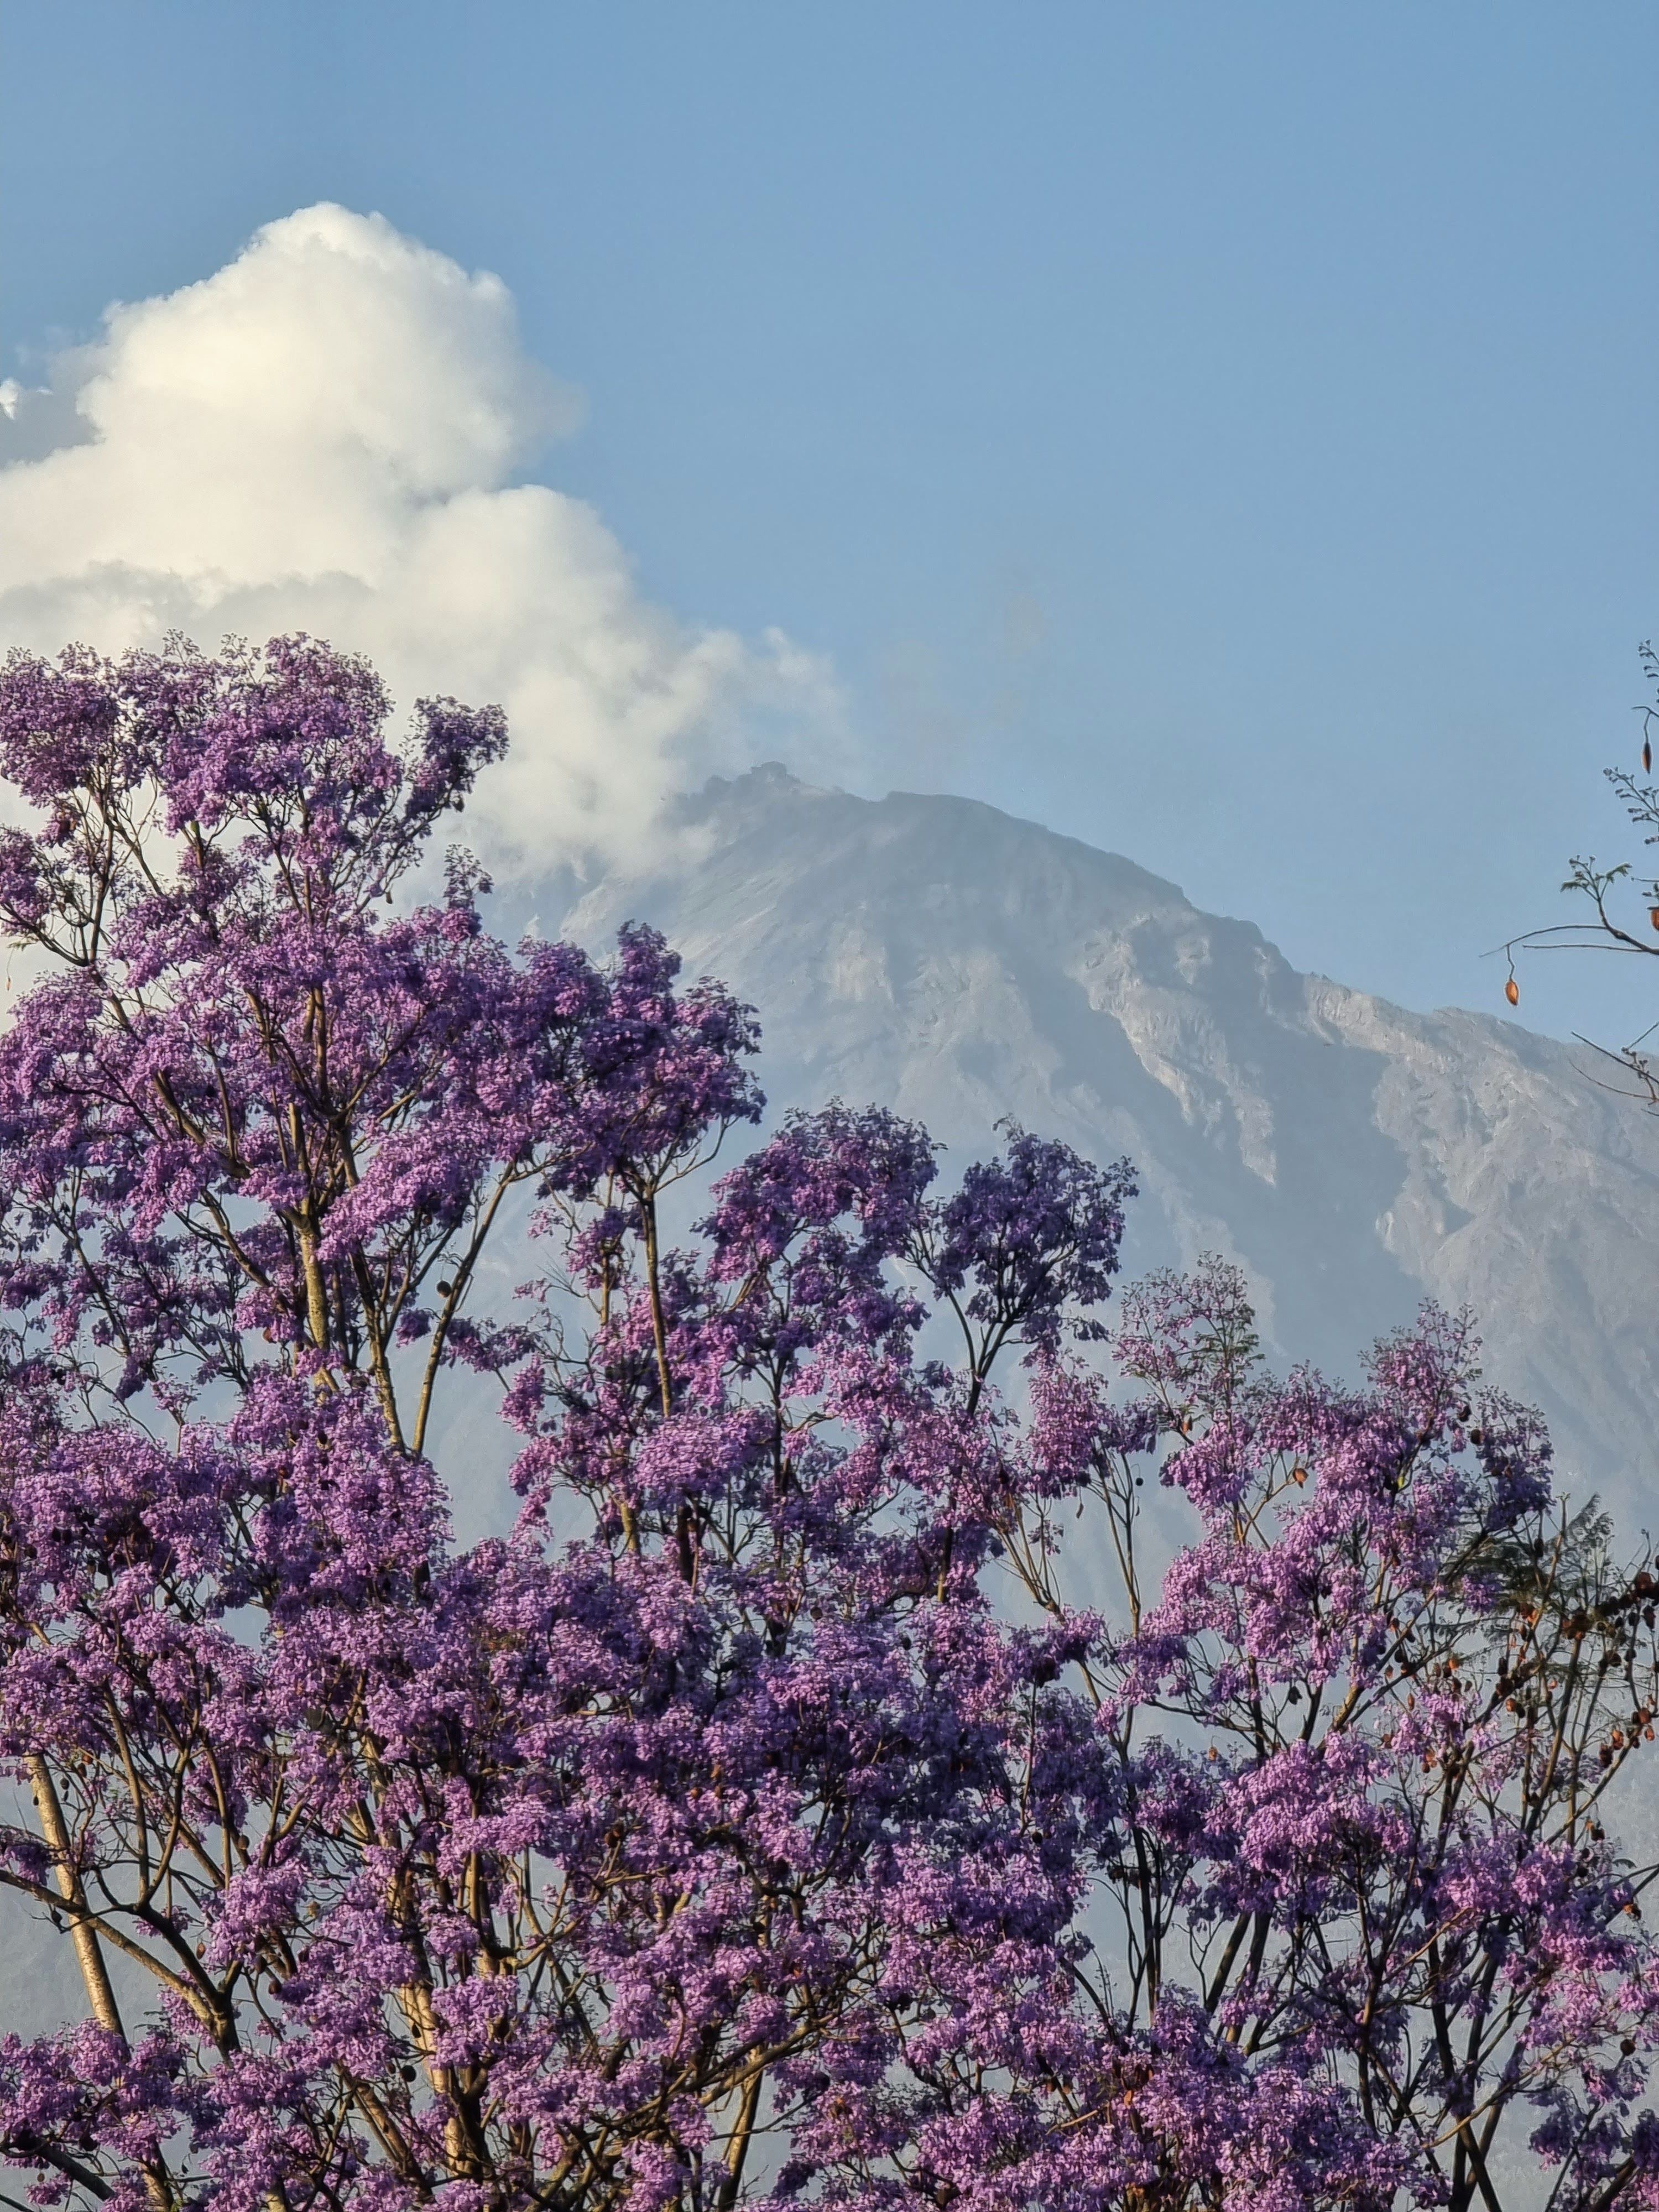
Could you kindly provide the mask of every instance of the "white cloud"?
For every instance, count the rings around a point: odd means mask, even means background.
[[[726,630],[691,630],[640,598],[622,550],[589,507],[542,484],[511,481],[553,434],[574,426],[576,402],[523,354],[507,288],[402,236],[383,220],[324,204],[269,225],[216,275],[165,297],[110,309],[101,340],[62,360],[50,390],[0,389],[0,643],[52,652],[74,636],[112,650],[180,628],[209,647],[228,632],[258,638],[297,627],[373,656],[402,702],[434,690],[507,708],[514,747],[468,818],[496,866],[530,871],[552,859],[636,850],[665,793],[709,767],[744,764],[753,727],[796,725],[820,745],[836,721],[835,690],[823,663],[771,632],[757,646]]]

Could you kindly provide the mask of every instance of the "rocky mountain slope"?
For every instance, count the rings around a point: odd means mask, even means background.
[[[1126,1262],[1133,1270],[1220,1250],[1248,1267],[1272,1354],[1352,1373],[1361,1346],[1431,1297],[1480,1315],[1492,1378],[1547,1411],[1574,1488],[1598,1487],[1638,1525],[1659,1524],[1659,1456],[1653,1433],[1659,1269],[1659,1121],[1595,1086],[1572,1050],[1498,1019],[1454,1011],[1418,1016],[1319,976],[1300,975],[1248,923],[1212,916],[1134,864],[966,799],[894,794],[878,803],[811,787],[769,767],[687,800],[674,859],[592,886],[559,927],[597,945],[629,915],[653,921],[682,948],[692,971],[720,974],[761,1009],[766,1039],[763,1073],[773,1103],[878,1100],[924,1120],[958,1159],[984,1147],[1006,1115],[1103,1158],[1128,1153],[1141,1175]]]

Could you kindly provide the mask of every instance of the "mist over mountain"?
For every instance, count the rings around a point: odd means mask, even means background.
[[[918,1116],[946,1144],[945,1176],[993,1142],[994,1123],[1008,1115],[1103,1159],[1128,1154],[1140,1175],[1124,1257],[1129,1273],[1221,1251],[1248,1269],[1270,1356],[1353,1375],[1362,1347],[1431,1297],[1478,1314],[1490,1378],[1547,1413],[1568,1486],[1601,1491],[1634,1528],[1659,1522],[1659,1460],[1654,1443],[1656,1262],[1659,1262],[1659,1121],[1595,1085],[1575,1051],[1510,1023],[1457,1010],[1417,1015],[1319,975],[1298,974],[1249,923],[1212,915],[1134,863],[967,799],[895,793],[878,802],[810,786],[768,766],[683,802],[677,857],[641,871],[616,870],[585,892],[558,927],[598,946],[629,916],[663,928],[696,972],[719,975],[761,1009],[762,1074],[774,1109],[838,1097]]]

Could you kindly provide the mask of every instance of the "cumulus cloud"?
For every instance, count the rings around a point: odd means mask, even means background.
[[[744,764],[761,729],[829,738],[837,720],[834,684],[823,663],[775,632],[755,642],[723,629],[692,629],[641,599],[619,544],[588,505],[520,476],[551,438],[574,427],[577,400],[524,355],[507,289],[400,234],[385,221],[324,204],[267,225],[227,268],[173,295],[109,310],[100,340],[62,358],[45,390],[0,385],[0,643],[51,652],[74,637],[112,651],[181,629],[204,644],[300,628],[373,656],[401,702],[434,691],[507,708],[514,748],[468,818],[496,866],[532,874],[550,861],[636,851],[668,792],[710,768]]]

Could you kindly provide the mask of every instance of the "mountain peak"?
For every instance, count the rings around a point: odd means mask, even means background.
[[[879,799],[809,785],[775,763],[707,787],[684,805],[684,835],[665,858],[594,884],[566,921],[570,933],[598,944],[631,915],[662,927],[696,971],[720,975],[759,1008],[766,1035],[761,1076],[775,1106],[871,1100],[924,1121],[959,1157],[994,1146],[995,1123],[1009,1115],[1103,1160],[1129,1154],[1142,1182],[1125,1253],[1136,1269],[1224,1251],[1247,1268],[1273,1354],[1346,1370],[1376,1334],[1408,1320],[1425,1293],[1480,1316],[1494,1378],[1549,1413],[1566,1460],[1608,1492],[1644,1500],[1657,1474],[1650,1414],[1659,1370],[1645,1315],[1659,1219],[1659,1125],[1588,1084],[1566,1048],[1484,1015],[1409,1013],[1325,978],[1298,974],[1252,924],[1204,914],[1177,887],[1128,860],[963,797],[895,792]]]
[[[779,763],[766,763],[734,778],[714,777],[683,804],[678,820],[714,836],[718,849],[732,850],[763,830],[788,849],[794,865],[838,868],[853,854],[889,856],[889,865],[919,882],[949,883],[956,891],[1013,882],[1039,897],[1065,878],[1089,894],[1195,914],[1182,889],[1121,854],[1109,853],[975,798],[894,789],[878,799],[805,781]]]

